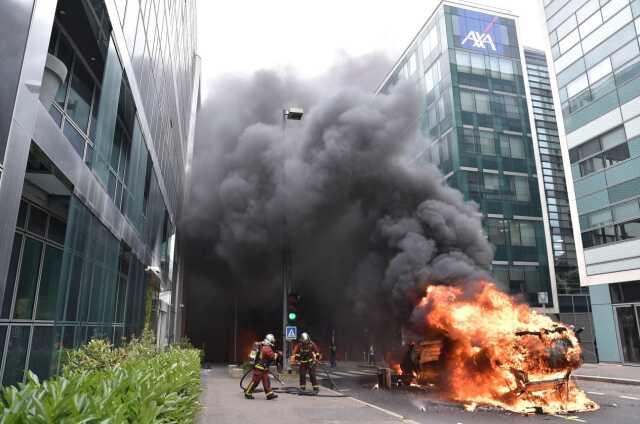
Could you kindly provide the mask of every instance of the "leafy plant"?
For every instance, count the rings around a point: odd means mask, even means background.
[[[107,342],[95,340],[73,354],[65,365],[65,371],[61,376],[42,382],[30,372],[25,383],[3,388],[0,403],[0,422],[5,423],[151,423],[192,423],[199,409],[198,399],[200,391],[200,354],[199,350],[171,347],[163,352],[151,350],[140,340],[133,341],[124,348],[113,348]]]

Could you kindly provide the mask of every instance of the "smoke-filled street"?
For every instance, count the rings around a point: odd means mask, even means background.
[[[282,0],[0,0],[0,367],[0,423],[346,423],[526,423],[531,422],[636,423],[640,414],[640,0],[333,0],[293,2]]]
[[[494,408],[480,407],[473,411],[467,411],[463,406],[441,398],[437,393],[420,390],[405,390],[393,391],[372,389],[376,378],[354,374],[351,378],[346,377],[335,380],[337,391],[400,415],[415,422],[422,423],[464,424],[521,423],[543,422],[548,423],[576,422],[583,423],[602,423],[606,422],[630,424],[637,421],[637,412],[640,407],[640,386],[584,381],[579,384],[602,407],[596,412],[585,414],[553,415],[555,416],[534,414],[524,416]],[[340,370],[347,374],[350,369],[362,370],[357,367],[350,367]]]

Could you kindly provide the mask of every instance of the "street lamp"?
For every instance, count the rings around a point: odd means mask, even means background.
[[[292,280],[292,257],[291,250],[289,245],[286,226],[287,226],[286,217],[286,205],[284,205],[283,237],[282,238],[282,294],[283,298],[282,309],[282,342],[284,358],[283,359],[283,370],[289,370],[287,346],[286,328],[288,319],[287,312],[287,288],[292,285],[290,280]],[[291,107],[287,109],[283,109],[283,140],[286,140],[286,124],[288,120],[301,120],[304,114],[304,109],[297,107]],[[285,175],[283,171],[283,184]],[[286,196],[284,201],[286,202]]]

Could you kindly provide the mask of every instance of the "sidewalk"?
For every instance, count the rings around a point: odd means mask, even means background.
[[[203,391],[201,398],[202,410],[197,423],[202,424],[208,423],[223,424],[252,423],[268,421],[281,424],[320,423],[324,422],[384,424],[399,423],[411,423],[411,420],[405,420],[399,415],[348,397],[337,397],[341,393],[322,388],[319,396],[302,396],[286,394],[279,394],[279,399],[267,401],[262,392],[256,393],[254,400],[245,400],[237,379],[233,379],[228,376],[226,366],[215,366],[202,371]],[[295,385],[292,380],[288,385]]]
[[[610,364],[601,363],[597,364],[585,364],[579,369],[575,371],[572,375],[580,380],[605,382],[612,383],[632,385],[636,385],[640,386],[640,367],[616,364]]]

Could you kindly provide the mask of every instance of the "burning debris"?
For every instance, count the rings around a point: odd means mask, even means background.
[[[599,408],[570,378],[571,372],[581,365],[581,348],[573,331],[566,326],[532,310],[529,306],[517,303],[510,297],[497,289],[493,283],[481,280],[464,286],[427,286],[426,293],[414,311],[414,317],[420,316],[426,327],[425,339],[417,346],[409,346],[408,356],[413,349],[416,353],[416,360],[409,363],[395,364],[394,368],[406,385],[407,374],[416,372],[415,378],[409,378],[409,383],[436,384],[446,396],[472,409],[479,405],[497,406],[517,413],[563,413],[595,410]]]

